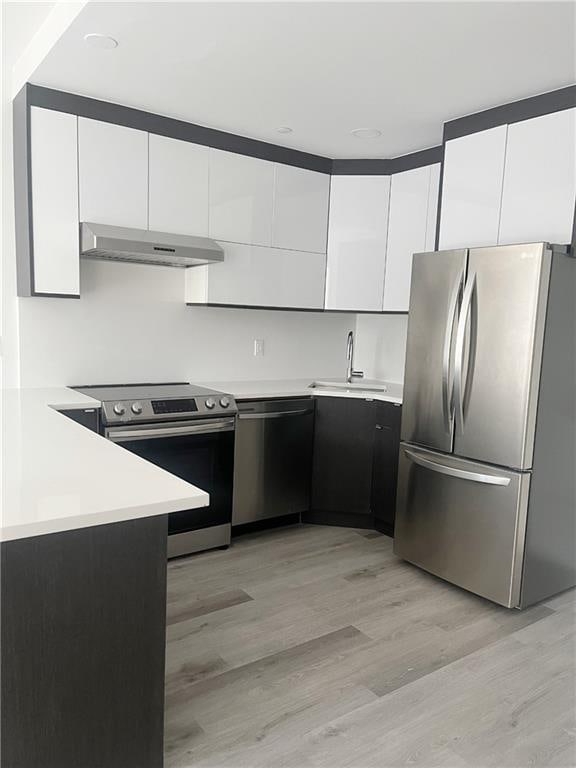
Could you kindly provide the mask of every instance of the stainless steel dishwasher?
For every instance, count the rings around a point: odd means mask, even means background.
[[[314,401],[311,397],[295,399],[277,399],[239,402],[236,431],[232,525],[236,526],[263,520],[301,513],[309,509],[313,431]]]

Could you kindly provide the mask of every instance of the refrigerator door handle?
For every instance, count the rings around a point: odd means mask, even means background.
[[[460,275],[454,286],[450,297],[444,338],[442,372],[442,397],[444,421],[447,432],[450,432],[452,417],[453,419],[453,391],[454,383],[450,379],[450,365],[453,337],[453,331],[455,318],[458,307],[458,303],[464,280],[464,269]]]
[[[471,310],[473,294],[476,286],[476,273],[472,272],[469,276],[464,289],[461,310],[456,335],[454,371],[454,384],[453,388],[455,405],[456,425],[461,434],[464,428],[464,389],[463,374],[466,334],[466,329]]]
[[[501,486],[508,486],[510,483],[510,478],[506,477],[473,472],[455,468],[444,465],[424,457],[408,449],[404,449],[405,455],[413,462],[427,469],[446,475],[457,478],[485,484]]]

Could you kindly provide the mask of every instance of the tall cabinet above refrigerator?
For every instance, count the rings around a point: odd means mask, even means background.
[[[405,377],[394,552],[403,558],[451,582],[508,607],[524,607],[576,584],[576,488],[575,484],[576,398],[576,262],[567,247],[537,243],[415,254],[413,261]]]

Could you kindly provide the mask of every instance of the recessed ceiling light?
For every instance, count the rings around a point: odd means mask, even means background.
[[[276,128],[276,132],[282,134],[289,134],[293,132],[293,128],[286,126],[283,126]]]
[[[363,139],[369,139],[376,138],[382,135],[382,131],[378,129],[372,128],[359,128],[357,129],[353,129],[351,132],[355,137]]]
[[[111,36],[98,33],[89,33],[84,36],[84,41],[92,47],[104,50],[110,50],[115,49],[118,45],[118,41]]]

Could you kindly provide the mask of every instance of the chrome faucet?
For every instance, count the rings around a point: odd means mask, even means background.
[[[354,335],[353,331],[349,331],[347,339],[347,348],[346,355],[347,361],[346,382],[351,383],[354,377],[361,378],[364,376],[364,372],[354,370],[353,360],[354,350]]]

